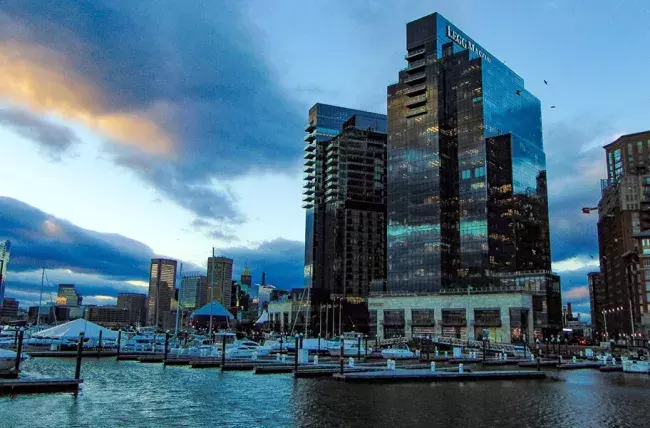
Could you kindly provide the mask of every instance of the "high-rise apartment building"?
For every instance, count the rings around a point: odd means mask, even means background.
[[[306,210],[305,261],[304,268],[304,287],[324,288],[324,276],[320,270],[324,268],[324,254],[322,250],[326,222],[323,214],[325,198],[326,143],[339,134],[343,128],[343,124],[355,114],[362,115],[368,119],[373,121],[372,128],[379,132],[386,132],[385,115],[318,103],[310,108],[308,123],[304,129],[308,133],[305,137],[303,206]]]
[[[117,307],[119,308],[128,310],[128,323],[134,325],[138,324],[143,325],[146,323],[147,299],[147,295],[139,293],[119,293],[117,299]]]
[[[194,309],[202,307],[208,303],[209,293],[207,276],[205,274],[196,272],[191,272],[186,274],[184,273],[181,279],[181,285],[179,301],[182,309]]]
[[[175,294],[177,261],[173,260],[157,258],[151,260],[150,270],[149,289],[147,304],[147,325],[161,326],[163,322],[163,313],[171,311],[171,302]]]
[[[388,286],[389,291],[434,292],[449,289],[499,286],[503,275],[529,271],[551,272],[545,156],[543,149],[540,101],[525,89],[524,80],[438,13],[407,23],[407,67],[399,73],[399,82],[388,87]]]
[[[324,221],[324,235],[317,251],[323,254],[323,278],[316,277],[315,285],[322,285],[328,294],[339,297],[367,297],[372,280],[385,280],[386,264],[386,134],[383,130],[386,123],[375,115],[369,117],[361,113],[353,116],[344,124],[341,133],[324,144],[325,153],[324,172],[324,197],[322,214]]]
[[[605,145],[608,178],[601,181],[601,198],[598,204],[598,229],[601,281],[600,293],[596,293],[596,313],[592,313],[592,317],[595,321],[597,333],[602,337],[606,332],[609,337],[617,337],[622,334],[650,332],[650,231],[650,225],[647,220],[650,202],[650,130],[622,136],[610,144]]]
[[[11,243],[9,240],[0,241],[0,309],[2,308],[5,294],[5,280],[8,262],[9,262]]]
[[[231,303],[232,283],[233,259],[225,257],[217,257],[213,256],[208,258],[207,265],[208,296],[209,294],[208,302],[215,300],[222,304],[225,308],[229,308]]]
[[[74,284],[59,284],[56,302],[57,306],[68,306],[73,307],[80,306],[82,302],[82,295],[76,292]]]
[[[606,290],[602,280],[602,276],[600,272],[591,272],[587,274],[590,299],[590,303],[591,323],[597,332],[602,329],[602,305],[604,304],[606,296]]]

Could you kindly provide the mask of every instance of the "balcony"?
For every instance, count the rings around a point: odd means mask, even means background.
[[[310,152],[315,150],[317,145],[309,143],[305,145],[304,151],[306,152]]]
[[[315,133],[312,133],[305,135],[304,140],[308,142],[312,141],[316,138],[316,134]]]
[[[421,84],[409,88],[405,93],[408,96],[412,96],[417,95],[426,91],[427,87],[426,88],[426,84]]]
[[[424,67],[426,65],[426,61],[425,59],[421,59],[423,60],[419,60],[411,63],[410,62],[406,70],[410,72]]]
[[[424,104],[427,102],[427,98],[425,93],[421,95],[407,99],[404,106],[409,107],[413,107]]]
[[[313,196],[315,192],[316,191],[312,188],[309,188],[303,191],[303,195],[305,195],[305,199],[304,197],[302,201],[313,200]]]
[[[410,84],[424,81],[426,77],[426,73],[422,72],[408,77],[404,81],[405,84]]]
[[[426,53],[426,49],[424,48],[418,48],[418,49],[410,51],[405,55],[405,59],[408,60],[414,59],[424,55]]]
[[[316,154],[315,155],[315,151],[309,151],[305,153],[305,159],[310,159],[315,158]]]
[[[315,185],[314,181],[307,181],[303,186],[304,189],[309,189],[315,187]]]
[[[306,165],[303,171],[305,173],[312,173],[316,170],[315,169],[312,165],[308,166]]]
[[[314,180],[315,176],[314,173],[306,173],[303,175],[303,179],[306,181],[310,181]]]
[[[314,207],[314,204],[312,202],[309,202],[302,204],[302,208],[305,209],[310,209]]]
[[[427,113],[427,109],[426,106],[421,106],[407,111],[405,115],[407,118],[416,116]]]
[[[316,164],[315,163],[314,159],[305,159],[304,167],[312,167]]]

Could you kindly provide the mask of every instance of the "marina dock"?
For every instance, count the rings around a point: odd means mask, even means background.
[[[433,372],[426,369],[420,370],[388,370],[341,374],[337,373],[333,375],[335,379],[346,382],[386,383],[397,382],[429,382],[452,381],[476,381],[499,380],[519,380],[542,379],[546,378],[546,373],[535,371],[501,371],[465,372],[463,373],[443,371],[437,371]]]
[[[19,373],[20,372],[14,369],[9,369],[11,370],[0,370],[0,379],[14,379],[18,378]]]
[[[600,372],[621,372],[624,370],[623,369],[622,365],[602,365],[599,369]]]
[[[577,363],[570,362],[561,364],[557,364],[557,368],[561,370],[589,369],[598,369],[604,365],[600,362],[575,362]]]
[[[32,394],[33,393],[45,393],[68,392],[77,393],[79,389],[79,386],[84,380],[66,379],[54,379],[26,379],[4,380],[0,380],[0,395]]]

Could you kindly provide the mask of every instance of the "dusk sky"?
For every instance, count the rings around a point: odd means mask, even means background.
[[[562,276],[563,299],[574,303],[574,312],[589,313],[586,272],[599,269],[595,214],[584,216],[579,208],[598,204],[600,179],[605,177],[603,146],[623,134],[650,129],[650,52],[643,44],[650,40],[650,4],[642,1],[552,1],[268,1],[31,1],[0,2],[0,150],[3,165],[0,183],[0,239],[12,239],[13,246],[7,279],[7,295],[28,305],[38,301],[41,266],[48,268],[47,302],[60,282],[78,284],[86,303],[112,303],[119,291],[147,292],[147,266],[154,254],[182,260],[187,270],[203,269],[214,246],[218,253],[234,258],[237,276],[247,261],[257,283],[264,268],[269,282],[282,288],[301,287],[304,250],[304,211],[301,206],[303,137],[308,108],[317,102],[386,113],[386,86],[397,80],[398,70],[404,67],[406,22],[438,11],[524,79],[528,90],[541,100],[548,169],[553,269]]]

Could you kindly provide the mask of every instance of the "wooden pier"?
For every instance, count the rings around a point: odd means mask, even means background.
[[[140,356],[137,360],[142,363],[162,363],[164,360],[164,356],[160,355],[152,355],[148,356]]]
[[[470,381],[505,380],[519,380],[542,379],[546,378],[546,373],[539,371],[500,371],[466,372],[462,373],[443,371],[440,370],[433,372],[429,370],[424,369],[420,370],[393,370],[371,371],[355,373],[334,374],[333,378],[346,382],[384,383],[405,382],[413,382]]]
[[[36,351],[24,350],[23,352],[28,353],[30,357],[37,358],[77,358],[77,351]],[[100,352],[96,350],[89,350],[87,349],[83,351],[82,356],[84,358],[91,358],[114,357],[118,356],[116,350],[104,350]]]
[[[33,393],[49,393],[66,392],[77,393],[79,389],[79,386],[84,380],[66,379],[54,379],[26,379],[4,380],[0,380],[0,395],[32,394]]]
[[[19,370],[11,369],[9,370],[0,370],[0,379],[14,379],[18,378],[19,372]]]

